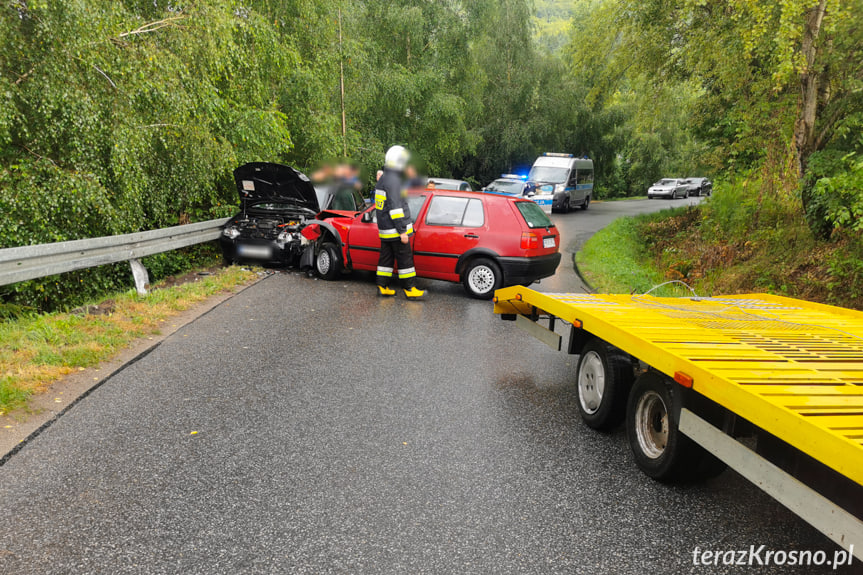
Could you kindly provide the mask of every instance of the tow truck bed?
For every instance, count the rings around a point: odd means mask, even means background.
[[[520,285],[496,291],[494,311],[505,319],[515,319],[553,347],[555,342],[554,323],[557,318],[573,325],[569,353],[581,353],[577,343],[590,334],[617,348],[704,397],[846,478],[850,487],[863,487],[863,313],[856,311],[766,294],[707,297],[664,298],[638,295],[570,294],[540,293]],[[855,556],[863,553],[863,524],[858,517],[851,516],[843,534],[828,534],[841,544],[856,543]],[[686,435],[696,435],[688,410],[684,408],[679,429]],[[536,323],[541,318],[549,318],[550,331]],[[694,439],[716,455],[719,448]],[[737,468],[726,456],[719,458]],[[748,477],[761,486],[759,478]]]

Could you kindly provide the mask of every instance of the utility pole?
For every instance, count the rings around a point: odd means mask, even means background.
[[[346,126],[345,103],[344,78],[344,71],[342,51],[342,36],[341,13],[341,9],[339,6],[338,13],[339,50],[340,76],[341,113],[343,145],[343,156],[347,159],[346,136]]]

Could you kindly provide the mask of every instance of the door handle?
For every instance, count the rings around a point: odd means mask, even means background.
[[[471,239],[478,239],[479,237],[478,235],[474,234],[464,234],[464,236],[463,237]]]

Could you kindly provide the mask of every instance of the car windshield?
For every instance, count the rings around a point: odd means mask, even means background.
[[[537,228],[554,227],[553,223],[539,205],[531,201],[516,202],[517,208],[530,228]]]
[[[487,187],[487,190],[499,192],[512,195],[521,195],[524,186],[524,183],[520,181],[496,180]]]
[[[528,180],[535,182],[549,183],[554,184],[563,183],[567,181],[569,174],[569,169],[562,167],[538,166],[533,166],[528,175]]]
[[[667,186],[669,185],[673,185],[677,182],[675,179],[662,179],[655,185],[663,185]]]

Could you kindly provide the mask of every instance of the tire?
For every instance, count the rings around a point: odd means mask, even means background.
[[[625,419],[627,399],[634,377],[632,361],[629,355],[597,338],[591,338],[581,351],[577,368],[576,388],[578,401],[577,406],[582,419],[589,427],[598,430],[609,430],[620,424]]]
[[[315,271],[320,278],[326,280],[332,280],[338,277],[341,271],[341,262],[335,244],[328,242],[324,242],[319,248],[315,256]]]
[[[229,267],[236,264],[236,260],[230,257],[229,257],[223,252],[222,256],[222,260],[223,264],[225,267]]]
[[[684,191],[683,199],[688,199],[689,197],[689,189],[685,190]]]
[[[583,204],[581,205],[581,209],[583,210],[587,210],[589,206],[590,202],[590,195],[586,195]]]
[[[564,203],[563,212],[564,213],[568,213],[570,212],[572,207],[571,205],[572,199],[571,195],[566,198],[566,202]]]
[[[485,258],[477,258],[468,263],[462,275],[462,282],[465,289],[471,297],[478,299],[491,299],[495,291],[501,287],[503,282],[503,275],[498,265],[492,260]]]
[[[719,473],[724,467],[716,458],[678,430],[678,420],[680,409],[680,390],[675,383],[657,372],[648,371],[636,379],[629,396],[626,417],[627,437],[637,465],[647,475],[654,479],[665,482],[682,482],[699,480]]]

